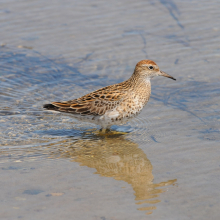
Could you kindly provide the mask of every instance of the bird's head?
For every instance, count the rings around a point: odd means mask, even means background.
[[[135,69],[134,74],[136,74],[142,77],[145,77],[149,79],[153,78],[155,76],[162,76],[170,78],[174,80],[176,80],[175,78],[160,70],[158,66],[154,61],[150,60],[143,60],[139,62],[136,65]]]

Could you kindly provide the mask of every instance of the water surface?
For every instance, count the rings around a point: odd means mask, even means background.
[[[220,141],[220,92],[219,59],[220,55],[219,36],[219,4],[218,0],[206,1],[155,0],[134,2],[129,0],[105,2],[101,1],[55,1],[51,2],[37,1],[2,1],[0,13],[1,24],[0,49],[0,96],[1,100],[0,113],[0,130],[1,136],[0,145],[1,205],[1,219],[92,219],[96,220],[149,219],[219,219],[220,213],[219,173]],[[162,70],[177,78],[176,82],[166,78],[159,77],[152,80],[152,95],[146,107],[136,119],[122,126],[113,126],[114,136],[100,136],[96,125],[81,122],[60,114],[53,114],[42,109],[43,104],[50,102],[73,99],[104,86],[120,82],[130,77],[137,62],[143,59],[153,59]]]

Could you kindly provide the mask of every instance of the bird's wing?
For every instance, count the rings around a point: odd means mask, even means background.
[[[124,91],[120,92],[117,90],[117,86],[111,86],[111,89],[110,87],[106,87],[93,92],[83,96],[80,98],[64,102],[52,102],[54,103],[44,105],[44,108],[57,111],[70,113],[75,114],[88,115],[92,115],[96,116],[100,115],[104,115],[106,111],[113,109],[124,99],[125,94]]]

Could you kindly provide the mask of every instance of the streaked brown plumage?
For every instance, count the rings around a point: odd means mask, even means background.
[[[132,75],[129,79],[123,82],[105,87],[73,100],[62,102],[53,102],[50,104],[45,104],[44,107],[49,110],[57,111],[69,114],[76,118],[87,121],[95,123],[99,125],[103,128],[110,128],[111,125],[116,124],[121,124],[126,122],[140,112],[149,100],[151,92],[151,86],[150,79],[156,76],[164,76],[175,80],[173,77],[161,71],[155,62],[150,60],[143,60],[138,62]]]

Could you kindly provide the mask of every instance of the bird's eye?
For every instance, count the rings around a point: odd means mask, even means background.
[[[153,70],[155,68],[152,66],[147,67],[151,70]]]

